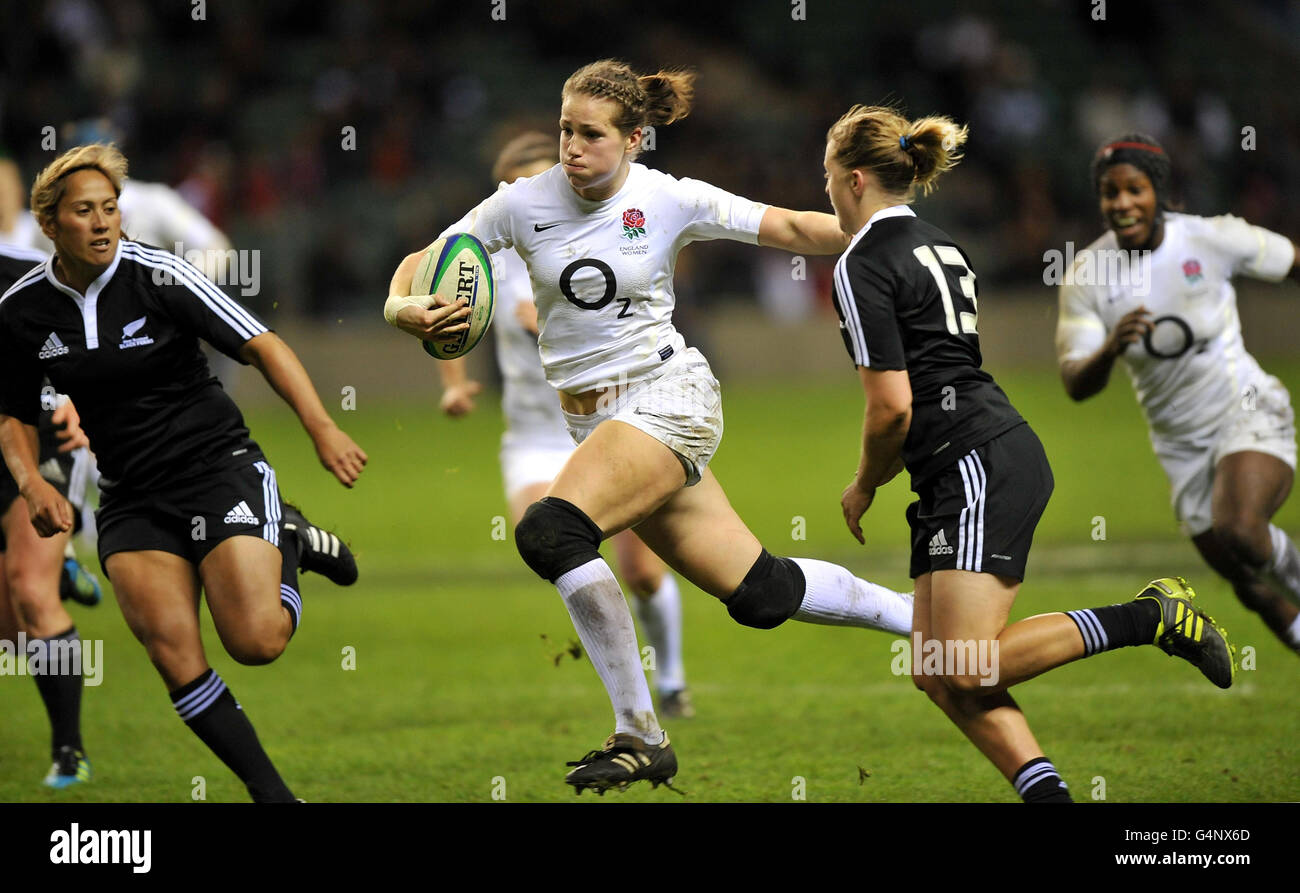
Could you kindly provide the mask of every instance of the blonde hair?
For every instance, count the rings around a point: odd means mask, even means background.
[[[693,98],[695,73],[684,70],[662,70],[652,75],[637,75],[627,64],[617,60],[604,59],[585,66],[566,79],[561,97],[576,93],[611,100],[620,105],[621,113],[616,115],[613,124],[625,135],[644,125],[665,125],[686,117],[690,111]]]
[[[517,136],[508,142],[500,152],[492,168],[493,182],[503,182],[511,172],[544,161],[554,164],[559,162],[558,140],[553,136],[536,131],[528,131]]]
[[[54,218],[59,204],[66,192],[68,176],[77,171],[88,169],[97,170],[107,178],[113,186],[115,194],[120,197],[123,182],[127,177],[127,160],[114,144],[95,143],[74,148],[59,156],[38,175],[32,188],[30,206],[39,223],[43,225]]]
[[[826,139],[834,146],[830,157],[847,170],[862,169],[872,171],[886,192],[898,196],[906,203],[912,200],[914,187],[919,186],[924,194],[930,194],[939,176],[954,167],[963,155],[957,151],[967,140],[968,128],[944,116],[928,116],[911,121],[892,107],[855,105],[829,128]]]

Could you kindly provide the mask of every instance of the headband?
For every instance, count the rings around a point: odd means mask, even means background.
[[[1108,156],[1116,150],[1121,149],[1135,149],[1149,152],[1159,155],[1164,155],[1165,153],[1161,147],[1145,143],[1121,141],[1109,144],[1103,147],[1098,154],[1102,157]]]

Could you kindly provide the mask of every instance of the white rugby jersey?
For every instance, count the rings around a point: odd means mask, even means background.
[[[527,265],[539,316],[540,354],[548,381],[554,389],[577,393],[622,382],[633,383],[650,377],[661,363],[686,348],[671,319],[675,298],[672,279],[677,252],[692,241],[725,238],[756,244],[759,226],[766,207],[700,181],[675,177],[634,163],[622,188],[608,200],[590,201],[577,196],[559,164],[536,176],[506,184],[442,234],[469,232],[481,240],[490,253],[513,247]]]
[[[1244,346],[1231,278],[1238,274],[1279,282],[1295,263],[1294,248],[1289,239],[1233,216],[1203,217],[1166,212],[1162,244],[1136,265],[1117,266],[1113,261],[1120,253],[1114,232],[1108,232],[1081,252],[1059,292],[1060,311],[1056,339],[1058,362],[1087,358],[1098,350],[1121,317],[1144,304],[1156,328],[1147,339],[1129,345],[1122,356],[1153,437],[1166,440],[1193,437],[1213,431],[1264,373]]]
[[[175,190],[164,184],[129,179],[124,182],[119,200],[123,236],[134,241],[157,246],[169,252],[182,255],[193,250],[206,252],[225,251],[231,247],[225,235]],[[216,278],[216,262],[208,263],[197,264],[209,278]]]
[[[13,226],[9,233],[0,233],[0,244],[9,245],[21,248],[31,248],[42,252],[47,256],[53,252],[53,245],[43,234],[35,217],[30,211],[23,209],[15,216]]]
[[[516,309],[520,304],[533,301],[532,288],[526,265],[514,249],[503,249],[491,257],[496,288],[496,306],[493,319],[498,363],[503,379],[503,411],[506,421],[505,439],[572,447],[572,441],[566,429],[557,394],[547,381],[539,357],[538,336],[525,328],[516,316]]]

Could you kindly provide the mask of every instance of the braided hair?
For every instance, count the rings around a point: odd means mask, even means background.
[[[668,124],[685,117],[689,114],[693,97],[694,72],[662,70],[652,75],[638,75],[625,63],[610,58],[584,66],[568,78],[563,87],[562,96],[577,94],[612,100],[622,109],[612,122],[624,136],[641,126]]]

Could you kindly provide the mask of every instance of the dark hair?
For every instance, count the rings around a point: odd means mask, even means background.
[[[1151,136],[1139,133],[1128,133],[1103,143],[1096,153],[1091,164],[1091,175],[1094,195],[1099,197],[1101,179],[1106,170],[1115,165],[1122,164],[1132,165],[1148,177],[1156,194],[1157,205],[1160,210],[1174,210],[1170,195],[1172,168],[1170,160],[1163,147]]]

